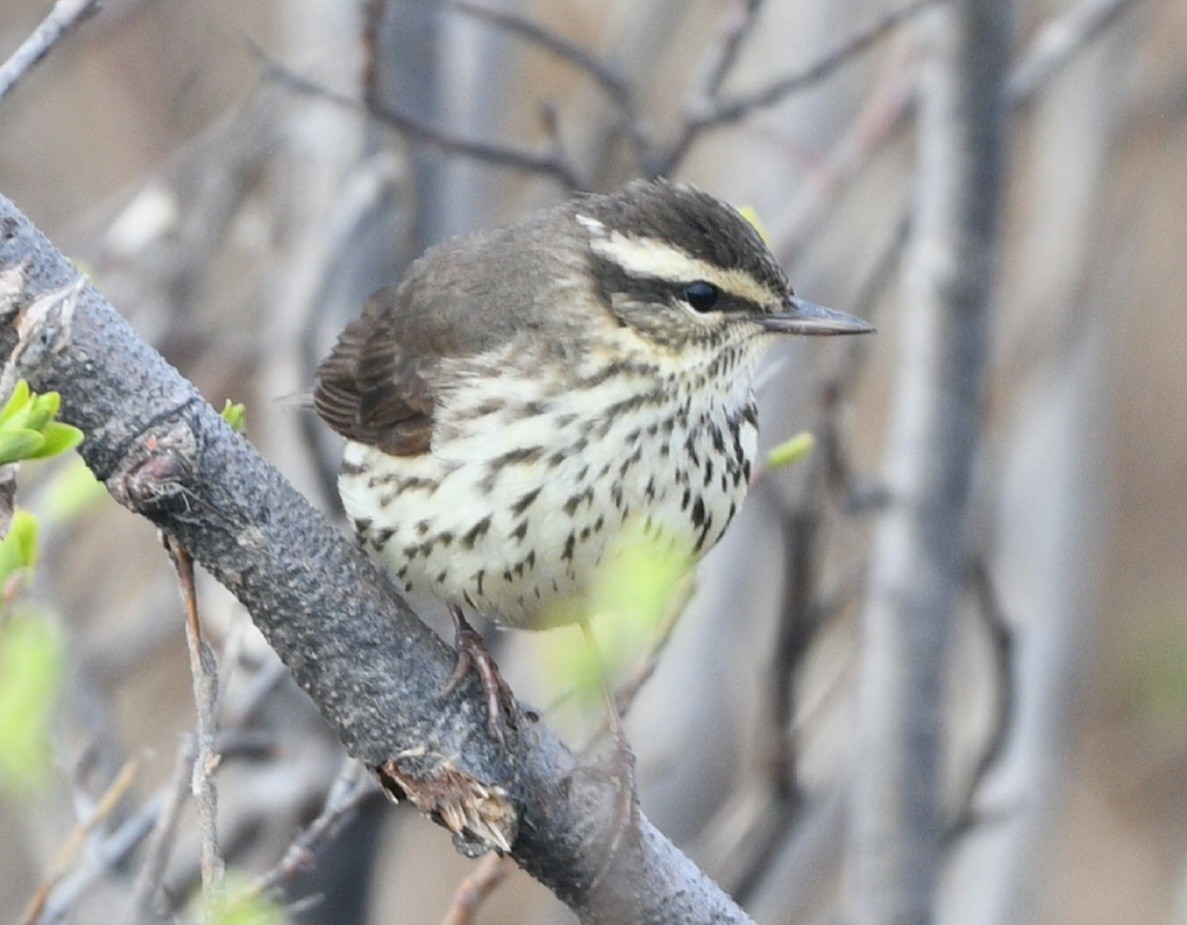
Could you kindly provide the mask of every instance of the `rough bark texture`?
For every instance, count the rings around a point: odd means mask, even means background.
[[[747,922],[749,918],[643,817],[637,844],[629,838],[608,862],[606,849],[614,836],[616,788],[612,778],[583,772],[576,759],[544,724],[526,721],[503,753],[488,734],[482,696],[473,682],[443,701],[441,694],[454,663],[453,652],[413,615],[370,561],[334,530],[245,440],[234,434],[195,389],[134,333],[93,287],[87,284],[73,297],[67,293],[39,317],[27,311],[0,320],[0,337],[11,367],[5,372],[25,378],[35,390],[61,392],[62,418],[87,432],[82,456],[118,501],[170,534],[249,608],[254,620],[351,753],[371,767],[398,766],[401,782],[422,781],[419,805],[439,796],[443,781],[462,790],[453,805],[466,825],[461,840],[477,848],[505,836],[517,861],[588,923]],[[9,201],[0,196],[0,271],[26,265],[24,307],[42,295],[71,287],[78,273]]]

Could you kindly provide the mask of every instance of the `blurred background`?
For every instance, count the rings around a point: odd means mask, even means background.
[[[880,333],[859,343],[790,345],[771,359],[759,389],[764,441],[772,446],[805,429],[818,436],[812,458],[766,477],[698,576],[698,591],[628,720],[647,815],[764,923],[836,921],[846,886],[846,783],[864,772],[855,758],[863,596],[895,380],[913,344],[901,337],[903,239],[916,187],[917,24],[927,5],[847,0],[483,0],[479,3],[283,0],[222,4],[109,0],[0,104],[0,190],[85,269],[114,305],[220,409],[227,398],[247,403],[249,439],[331,517],[338,447],[298,401],[340,327],[429,244],[460,231],[511,219],[578,189],[613,190],[637,174],[668,173],[753,210],[801,296],[873,319]],[[976,460],[968,584],[953,636],[945,707],[947,836],[939,922],[1187,923],[1187,188],[1187,5],[1173,0],[1031,0],[1014,5],[1006,194],[992,301],[991,360]],[[42,557],[29,597],[63,632],[66,665],[53,722],[53,770],[33,793],[0,792],[0,917],[12,921],[56,870],[43,921],[137,920],[131,903],[149,829],[179,791],[194,711],[176,580],[150,526],[85,488],[75,460],[25,467],[17,498],[42,518]],[[230,868],[247,879],[273,868],[343,772],[343,753],[227,594],[202,581],[202,615],[221,660],[220,833]],[[292,921],[438,923],[472,864],[413,812],[373,799],[283,882]],[[569,922],[558,901],[519,872],[489,899],[480,922]],[[176,843],[162,854],[165,917],[184,911],[199,882],[193,810],[182,806]],[[510,684],[529,702],[548,703],[537,638],[496,640]],[[140,761],[133,784],[65,865],[58,852],[129,759]],[[51,8],[47,0],[6,0],[0,13],[0,59],[8,57]]]

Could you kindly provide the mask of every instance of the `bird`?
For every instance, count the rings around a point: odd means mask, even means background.
[[[344,508],[360,544],[384,564],[403,590],[444,602],[453,617],[460,659],[451,686],[472,667],[480,674],[493,719],[507,692],[464,613],[479,612],[502,626],[536,630],[585,620],[582,603],[616,538],[635,528],[692,566],[719,541],[743,503],[755,464],[758,432],[753,376],[760,357],[783,336],[860,334],[874,330],[866,321],[800,299],[756,227],[730,205],[693,185],[661,179],[633,181],[615,193],[579,195],[503,227],[470,232],[435,245],[414,261],[398,285],[379,290],[345,328],[315,374],[314,406],[322,421],[346,439],[338,485]]]

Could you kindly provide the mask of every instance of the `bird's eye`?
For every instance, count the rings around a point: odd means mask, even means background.
[[[717,286],[704,280],[700,280],[689,284],[684,291],[684,298],[695,311],[704,312],[714,309],[719,301],[720,291]]]

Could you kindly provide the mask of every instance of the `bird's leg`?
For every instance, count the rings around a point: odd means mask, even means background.
[[[618,783],[618,798],[615,831],[607,854],[608,862],[612,860],[621,844],[624,834],[637,832],[638,802],[635,772],[635,756],[626,737],[624,725],[599,655],[597,645],[588,620],[583,618],[580,624],[587,643],[597,660],[601,679],[609,729],[613,743],[613,757],[611,770]]]
[[[501,677],[497,665],[486,647],[482,636],[470,625],[459,607],[449,605],[449,610],[454,626],[454,641],[458,656],[454,670],[445,686],[444,695],[449,696],[457,690],[472,670],[479,678],[484,692],[490,730],[502,748],[506,748],[506,731],[514,728],[518,710],[518,705],[511,690]]]

